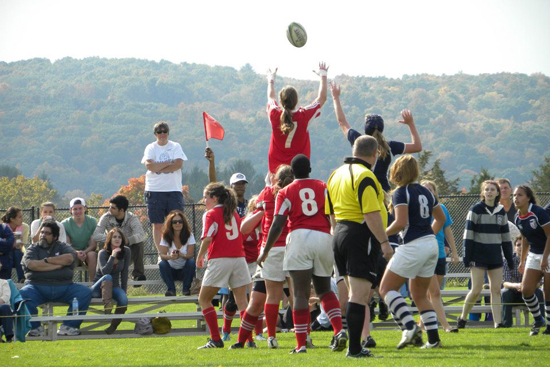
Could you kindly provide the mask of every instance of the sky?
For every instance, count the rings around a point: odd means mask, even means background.
[[[0,61],[9,62],[40,57],[54,61],[68,56],[79,59],[96,56],[107,58],[134,58],[226,66],[238,69],[248,63],[261,75],[269,68],[279,67],[279,75],[301,79],[317,79],[312,72],[321,60],[330,64],[329,77],[342,74],[354,76],[384,76],[393,78],[424,73],[437,75],[462,73],[471,74],[509,72],[530,74],[539,72],[550,76],[550,0],[420,0],[412,1],[390,0],[317,1],[295,0],[262,1],[258,0],[232,1],[207,0],[203,1],[135,0],[0,0]],[[286,39],[286,28],[291,21],[304,25],[308,35],[308,43],[302,48],[294,48]]]

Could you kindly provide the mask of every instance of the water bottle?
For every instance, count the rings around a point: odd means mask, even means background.
[[[74,315],[78,315],[79,313],[79,308],[78,299],[75,297],[72,302],[72,314]]]

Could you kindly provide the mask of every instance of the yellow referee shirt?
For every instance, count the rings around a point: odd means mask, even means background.
[[[355,157],[349,157],[344,160],[345,164],[332,173],[327,184],[327,193],[325,205],[325,212],[327,215],[334,214],[336,221],[351,221],[359,223],[364,223],[364,219],[363,214],[379,211],[381,215],[384,227],[387,228],[387,212],[384,202],[384,193],[380,184],[374,174],[370,169],[370,164],[365,161]]]

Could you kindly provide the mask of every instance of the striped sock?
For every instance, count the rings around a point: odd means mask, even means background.
[[[414,320],[404,299],[397,291],[389,291],[386,295],[385,302],[388,306],[393,314],[398,317],[404,327],[408,330],[412,330],[415,324]]]
[[[231,327],[234,316],[236,313],[236,311],[230,311],[226,308],[228,307],[224,307],[224,317],[223,328],[223,332],[228,333],[232,332],[231,331]]]
[[[238,338],[238,342],[244,344],[252,336],[252,332],[258,320],[258,316],[253,316],[249,314],[244,311],[241,317],[241,325],[239,331]]]
[[[264,317],[264,313],[262,310],[262,312],[258,317],[257,322],[255,328],[255,334],[258,335],[263,333],[263,325]]]
[[[279,305],[277,304],[268,304],[266,303],[264,307],[265,316],[267,329],[268,329],[268,337],[276,337],[276,325],[277,325]]]
[[[547,327],[550,327],[550,301],[546,301],[545,305],[546,323]]]
[[[426,330],[428,335],[428,340],[430,344],[434,344],[439,341],[438,326],[438,322],[436,314],[434,310],[426,310],[421,312],[421,319],[424,324]]]
[[[536,321],[540,321],[542,318],[542,316],[540,312],[539,302],[534,293],[532,296],[528,297],[523,296],[523,299],[526,305]]]
[[[202,310],[204,317],[210,331],[211,339],[215,341],[219,341],[221,340],[219,328],[217,319],[217,315],[216,311],[214,307],[209,307],[209,308]]]
[[[298,349],[306,345],[307,329],[309,316],[310,314],[308,309],[304,309],[300,310],[293,310],[293,314],[295,334],[297,342],[297,349]]]
[[[336,296],[333,292],[328,292],[321,297],[321,303],[333,327],[334,333],[335,335],[341,331],[343,327],[342,323],[342,319],[340,305],[338,300]]]
[[[406,329],[399,318],[390,310],[391,313],[394,320],[398,325],[401,330],[406,330]]]

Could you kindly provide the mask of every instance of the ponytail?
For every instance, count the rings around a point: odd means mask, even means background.
[[[293,115],[292,111],[295,109],[298,102],[298,95],[296,89],[290,86],[285,86],[279,93],[279,97],[283,110],[280,119],[280,129],[283,134],[287,135],[293,130],[295,126],[293,120]]]
[[[388,144],[383,135],[379,130],[375,129],[375,130],[372,135],[377,141],[378,145],[378,153],[379,159],[380,159],[384,160],[388,154],[390,149]]]
[[[205,188],[205,193],[211,197],[216,196],[219,204],[223,205],[224,209],[224,224],[230,224],[237,206],[237,199],[236,194],[233,189],[226,187],[221,183],[209,183]]]
[[[277,172],[275,177],[277,182],[274,186],[273,191],[274,196],[276,196],[279,190],[287,186],[294,181],[294,175],[291,166],[283,164],[278,167]]]

